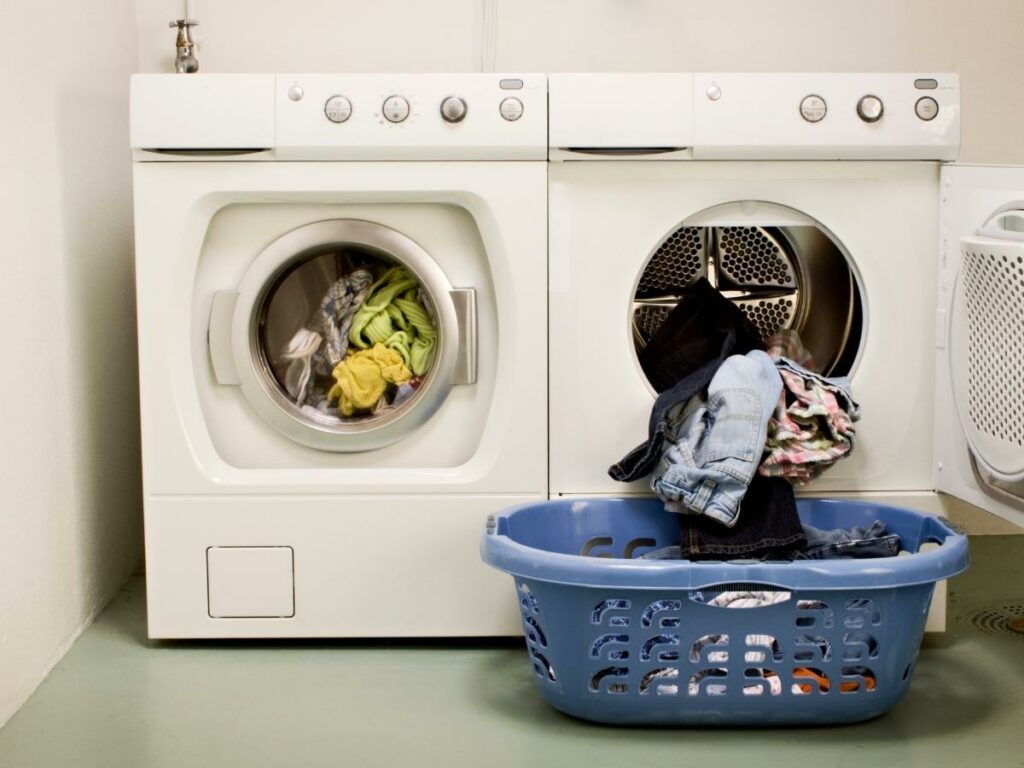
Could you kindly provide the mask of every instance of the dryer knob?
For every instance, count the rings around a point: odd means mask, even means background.
[[[449,96],[443,100],[440,106],[440,111],[444,120],[450,123],[457,123],[462,121],[466,116],[468,110],[465,100],[456,96]]]
[[[866,95],[858,101],[856,110],[858,115],[864,122],[871,123],[877,122],[882,118],[884,111],[884,107],[883,103],[879,97],[872,95]]]

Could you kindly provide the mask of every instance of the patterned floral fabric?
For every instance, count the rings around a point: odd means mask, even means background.
[[[830,379],[808,370],[791,359],[781,356],[775,361],[784,385],[774,413],[769,422],[764,457],[758,471],[762,476],[787,478],[795,485],[808,483],[853,450],[855,434],[854,422],[859,419],[859,407],[852,397],[845,379]]]

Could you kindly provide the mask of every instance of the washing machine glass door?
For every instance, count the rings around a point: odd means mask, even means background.
[[[452,287],[438,263],[418,244],[393,228],[363,220],[337,219],[310,223],[284,234],[256,256],[236,289],[217,292],[213,299],[209,330],[211,360],[218,383],[238,386],[256,413],[288,438],[320,450],[351,452],[377,449],[402,439],[422,425],[442,406],[453,385],[475,383],[475,291]]]

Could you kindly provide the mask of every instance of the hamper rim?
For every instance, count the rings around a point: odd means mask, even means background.
[[[931,583],[962,573],[969,565],[967,536],[955,530],[940,517],[896,506],[843,499],[802,498],[797,500],[798,507],[830,506],[851,507],[869,506],[884,516],[886,512],[919,517],[924,525],[928,521],[944,539],[935,549],[899,557],[781,562],[750,562],[655,560],[592,557],[552,552],[515,542],[501,530],[501,521],[523,510],[540,506],[565,507],[584,501],[597,501],[617,506],[624,505],[660,503],[657,499],[646,497],[575,497],[516,505],[494,516],[493,530],[489,522],[481,542],[481,556],[484,562],[511,575],[569,586],[653,590],[697,590],[729,584],[756,584],[793,591],[802,590],[830,591],[899,588]]]

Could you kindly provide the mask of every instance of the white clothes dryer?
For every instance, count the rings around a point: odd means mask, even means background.
[[[149,632],[152,637],[423,636],[511,634],[519,630],[514,607],[497,598],[505,584],[479,562],[476,543],[487,513],[547,495],[546,326],[546,80],[536,75],[140,75],[133,78],[131,103]],[[353,367],[348,411],[325,395],[333,381],[302,363],[332,335],[316,323],[329,298],[351,302],[342,328],[343,347],[357,321],[366,347],[375,339],[403,356],[407,375],[367,384]],[[389,276],[405,281],[400,292],[359,294],[370,283],[387,288]],[[373,313],[354,319],[354,307],[374,304]]]
[[[854,494],[941,513],[948,498],[934,494],[937,487],[1018,523],[1024,463],[1019,323],[1011,336],[1009,315],[989,322],[985,353],[967,351],[978,332],[960,330],[969,314],[951,309],[960,260],[957,244],[1001,205],[1024,198],[1024,170],[976,171],[942,165],[958,156],[960,110],[958,77],[947,74],[554,74],[549,77],[551,494],[650,494],[644,480],[626,486],[609,478],[607,468],[647,437],[647,422],[655,392],[640,366],[638,354],[679,297],[679,287],[705,276],[745,312],[766,337],[782,328],[796,329],[824,372],[849,376],[864,416],[857,426],[856,450],[805,489],[812,494]],[[1021,219],[1005,213],[983,234],[1002,238],[998,266],[1015,273],[991,290],[975,289],[976,303],[994,307],[1023,275],[1019,264]],[[950,403],[956,390],[972,403],[975,439],[966,438]],[[989,488],[968,459],[987,447]],[[996,346],[1007,341],[1016,351],[997,366]],[[1003,424],[997,391],[1016,404]],[[979,435],[996,429],[998,446]],[[980,390],[981,376],[1001,382]]]

